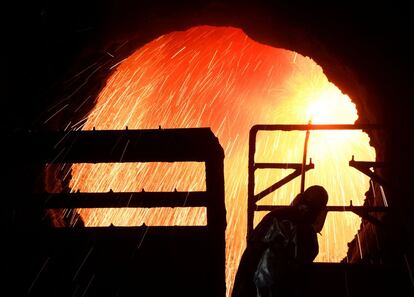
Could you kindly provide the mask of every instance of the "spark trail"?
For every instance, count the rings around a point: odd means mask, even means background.
[[[312,60],[297,53],[260,44],[250,39],[240,29],[202,26],[182,32],[175,32],[162,36],[139,49],[117,66],[116,70],[108,80],[82,129],[135,129],[210,127],[218,138],[225,151],[225,181],[227,216],[226,247],[226,282],[229,295],[240,258],[245,246],[247,206],[247,174],[248,134],[252,125],[260,123],[271,124],[306,124],[311,118],[313,123],[354,123],[357,118],[356,106],[338,88],[328,81],[321,68]],[[347,165],[352,155],[361,160],[375,160],[375,154],[367,135],[361,132],[320,131],[311,133],[308,154],[315,164],[315,169],[306,174],[306,185],[319,184],[325,186],[330,195],[329,205],[348,205],[351,198],[355,205],[361,205],[369,185],[369,180]],[[158,163],[154,164],[102,164],[94,165],[82,164],[73,166],[73,177],[70,184],[73,191],[140,191],[143,187],[147,191],[204,190],[204,167],[197,163],[178,163],[173,166]],[[97,210],[79,210],[87,226],[108,225],[141,225],[143,221],[148,225],[206,224],[206,217],[203,209],[179,209],[133,210],[114,209],[104,212]],[[320,237],[320,252],[316,261],[339,261],[345,256],[348,243],[359,228],[360,219],[352,214],[330,214]],[[301,162],[303,146],[304,132],[259,134],[256,160],[262,162]],[[277,204],[288,204],[300,190],[300,180],[297,179],[263,200]],[[282,170],[277,171],[262,170],[257,176],[256,193],[290,172]]]

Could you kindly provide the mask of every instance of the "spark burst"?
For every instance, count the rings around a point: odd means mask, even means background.
[[[273,124],[305,124],[311,118],[314,123],[354,123],[357,118],[356,108],[349,98],[327,80],[319,66],[313,61],[294,52],[274,48],[254,42],[239,29],[202,26],[183,32],[175,32],[162,36],[139,49],[117,66],[113,75],[109,78],[84,126],[83,130],[100,129],[138,129],[202,127],[210,127],[219,139],[225,151],[225,180],[227,216],[226,247],[226,273],[227,295],[229,295],[240,258],[245,246],[247,206],[247,174],[248,134],[251,126],[258,123]],[[316,131],[311,133],[308,156],[312,158],[316,168],[307,174],[306,184],[320,184],[325,186],[330,195],[329,205],[348,205],[351,199],[355,205],[362,204],[369,180],[348,166],[351,154],[362,160],[374,160],[375,154],[367,135],[361,132]],[[197,163],[180,163],[173,166],[160,164],[123,164],[73,165],[72,191],[140,191],[142,187],[149,191],[204,190],[204,167]],[[87,226],[108,225],[139,225],[143,222],[150,225],[206,224],[206,217],[203,209],[164,209],[148,210],[113,209],[104,211],[94,210],[79,210]],[[316,261],[339,261],[346,255],[347,243],[352,239],[360,224],[360,219],[353,214],[330,214],[320,237],[320,252]],[[256,159],[262,162],[301,162],[304,133],[286,132],[259,135]],[[299,191],[299,180],[295,180],[263,200],[277,204],[288,204]],[[281,171],[262,171],[256,179],[257,192],[288,173]]]

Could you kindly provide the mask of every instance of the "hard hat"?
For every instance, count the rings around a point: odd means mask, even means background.
[[[318,185],[313,185],[306,189],[303,194],[300,202],[298,203],[303,203],[307,205],[313,209],[314,210],[321,210],[325,209],[328,201],[328,194],[327,192],[322,186]]]

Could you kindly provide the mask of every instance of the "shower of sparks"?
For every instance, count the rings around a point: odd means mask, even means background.
[[[117,66],[115,71],[100,94],[95,107],[84,124],[83,129],[136,129],[210,127],[218,138],[225,151],[225,183],[227,216],[226,245],[226,283],[229,296],[240,258],[245,246],[247,207],[247,163],[249,130],[255,124],[306,124],[310,119],[314,123],[354,123],[357,118],[356,108],[349,98],[328,81],[321,68],[311,59],[290,51],[270,47],[253,41],[239,29],[202,26],[183,32],[175,32],[162,36],[139,49]],[[375,154],[367,135],[359,131],[311,131],[308,153],[316,167],[306,174],[306,185],[317,184],[325,186],[330,196],[329,205],[362,204],[370,181],[347,164],[353,154],[358,160],[375,160]],[[101,191],[145,191],[204,190],[204,167],[198,163],[179,163],[173,166],[160,163],[150,164],[81,164],[73,166],[72,190],[86,192]],[[159,209],[154,210],[113,209],[102,211],[81,209],[80,213],[87,226],[106,225],[139,225],[144,222],[148,225],[206,225],[206,218],[204,209]],[[320,238],[320,252],[316,260],[334,262],[345,257],[348,243],[359,229],[360,219],[352,214],[329,214]],[[305,132],[263,132],[258,135],[256,161],[275,162],[301,162]],[[259,203],[289,204],[300,189],[300,180],[297,179],[265,198]],[[256,176],[256,193],[289,173],[289,170],[260,170]]]

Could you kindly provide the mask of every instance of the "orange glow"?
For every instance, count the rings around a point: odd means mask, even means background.
[[[210,127],[218,138],[225,151],[225,179],[227,218],[226,245],[226,282],[229,295],[241,255],[245,247],[247,204],[247,162],[249,129],[255,124],[306,124],[311,118],[314,123],[354,123],[357,118],[356,106],[338,88],[328,81],[321,68],[311,59],[290,51],[270,47],[251,40],[239,29],[202,26],[182,32],[175,32],[162,36],[139,49],[118,66],[107,82],[82,129],[134,129],[192,127]],[[311,132],[308,153],[316,167],[306,175],[306,185],[319,184],[325,186],[330,195],[329,205],[348,205],[351,198],[354,205],[361,205],[370,182],[367,178],[348,166],[348,162],[353,154],[359,160],[375,160],[375,152],[369,145],[369,136],[359,131],[322,131]],[[142,187],[152,191],[187,190],[198,189],[203,170],[193,164],[185,164],[179,170],[157,164],[145,169],[142,164],[123,164],[121,172],[118,165],[111,164],[91,165],[80,164],[73,167],[72,190],[91,191],[140,191]],[[203,224],[206,216],[198,209],[169,211],[160,208],[154,211],[114,209],[105,213],[87,210],[79,210],[87,226],[104,225],[153,224]],[[345,256],[348,243],[359,228],[360,219],[352,214],[330,214],[319,239],[320,249],[317,261],[339,261]],[[277,162],[301,162],[305,132],[259,133],[256,161]],[[261,201],[288,205],[300,188],[298,178]],[[268,186],[288,173],[283,170],[262,170],[256,176],[256,192]],[[138,179],[144,179],[144,183],[137,185]]]

